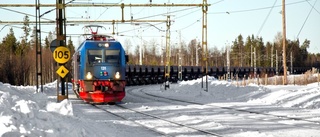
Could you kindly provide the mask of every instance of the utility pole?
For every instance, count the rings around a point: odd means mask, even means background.
[[[143,41],[142,36],[140,36],[141,44],[139,46],[139,65],[142,65],[143,63],[143,61],[142,61],[144,57],[144,52],[142,48],[144,47],[142,47],[143,45]]]
[[[179,72],[178,73],[178,79],[181,80],[182,80],[182,55],[181,50],[182,46],[181,41],[181,31],[179,31],[179,55],[178,68]]]
[[[271,67],[272,69],[274,65],[273,64],[273,59],[274,53],[273,55],[274,46],[272,46],[271,49]]]
[[[142,41],[140,46],[139,44],[139,65],[142,65]]]
[[[253,48],[252,43],[251,41],[251,47],[250,45],[251,49],[251,54],[250,52],[251,56],[251,67],[253,67],[253,50],[252,52]]]
[[[65,1],[63,0],[57,0],[56,3],[56,22],[57,42],[58,40],[57,45],[59,47],[66,47],[66,26]],[[66,80],[66,77],[62,77],[60,74],[60,79],[61,95],[59,95],[59,92],[60,88],[57,88],[57,101],[61,101],[64,99],[68,98],[68,88],[66,88],[65,83],[69,81]],[[57,62],[59,63],[59,68],[57,71],[61,68],[63,68],[65,63],[61,63]],[[66,53],[70,54],[70,52],[68,52]],[[68,58],[67,62],[69,60]],[[69,54],[68,56],[70,56]],[[57,85],[58,87],[58,84]]]
[[[170,55],[171,57],[170,52],[171,54],[170,49],[170,30],[171,22],[169,14],[167,17],[167,22],[166,27],[167,25],[166,36],[166,59],[165,74],[165,90],[171,86],[169,86],[170,72]]]
[[[256,59],[256,47],[254,47],[254,78],[256,78],[257,74],[256,61],[257,57]]]
[[[282,17],[283,33],[283,66],[284,70],[283,71],[284,75],[283,80],[283,85],[286,85],[287,83],[287,73],[286,58],[286,18],[285,13],[286,15],[285,10],[285,0],[282,0]]]
[[[43,92],[43,85],[42,68],[42,57],[41,34],[41,24],[40,17],[41,19],[40,10],[40,0],[36,0],[35,2],[36,10],[36,42],[36,89],[38,93],[39,88],[39,83],[40,85],[40,91]]]
[[[206,87],[205,91],[209,92],[208,91],[208,57],[207,40],[207,17],[208,5],[207,0],[203,0],[202,9],[203,13],[202,22],[202,45],[203,55],[202,59],[203,57],[202,69],[202,73],[205,74],[206,78]],[[203,75],[202,77],[202,89],[203,87]],[[204,69],[204,64],[205,66],[205,72]]]
[[[229,50],[229,45],[227,45],[227,79],[229,79],[230,73],[230,50],[229,52],[230,48]]]
[[[195,50],[196,48],[196,66],[199,66],[199,62],[198,49],[199,51],[198,45],[201,43],[197,41],[199,40],[197,40],[196,46]]]
[[[276,49],[276,75],[278,75],[278,54]]]
[[[163,63],[163,40],[161,38],[161,66],[165,65]]]
[[[291,72],[290,72],[292,75],[293,71],[293,56],[291,51],[290,54],[290,60],[291,68]]]

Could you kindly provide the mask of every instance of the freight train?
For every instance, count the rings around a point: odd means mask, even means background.
[[[126,70],[126,85],[129,86],[139,85],[158,84],[163,84],[165,81],[164,76],[164,72],[165,66],[158,66],[136,65],[127,65]],[[257,76],[261,77],[265,77],[265,73],[269,77],[276,75],[283,75],[283,68],[278,69],[278,70],[274,67],[258,67],[256,68],[252,67],[230,67],[229,70],[230,77],[233,78],[239,77],[241,79],[245,78],[246,79],[250,77],[254,77],[255,71]],[[179,67],[177,66],[170,66],[170,74],[169,81],[173,83],[179,81],[185,81],[200,78],[204,75],[205,70],[200,66],[182,66],[179,72]],[[219,78],[225,77],[228,72],[227,67],[214,67],[210,66],[212,67],[208,67],[208,75],[212,77]],[[302,74],[307,71],[312,69],[312,67],[293,67],[293,71],[292,74]],[[179,77],[179,73],[182,74]],[[315,67],[319,69],[320,67]]]

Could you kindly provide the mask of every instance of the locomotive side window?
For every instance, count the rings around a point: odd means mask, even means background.
[[[120,50],[105,50],[105,62],[110,63],[120,63],[120,59],[119,54],[120,54]]]

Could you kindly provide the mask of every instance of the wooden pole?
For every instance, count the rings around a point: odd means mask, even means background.
[[[265,85],[269,84],[268,83],[268,79],[267,75],[269,74],[265,74]]]
[[[286,85],[287,83],[287,73],[286,58],[286,23],[285,8],[285,0],[282,0],[282,17],[283,33],[283,69],[284,67],[283,74],[284,72],[283,81],[283,85]]]

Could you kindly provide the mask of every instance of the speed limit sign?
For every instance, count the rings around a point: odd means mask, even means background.
[[[68,61],[69,61],[71,54],[70,56],[70,51],[67,47],[61,46],[60,46],[56,48],[53,53],[53,57],[55,61],[62,64],[67,62]]]

